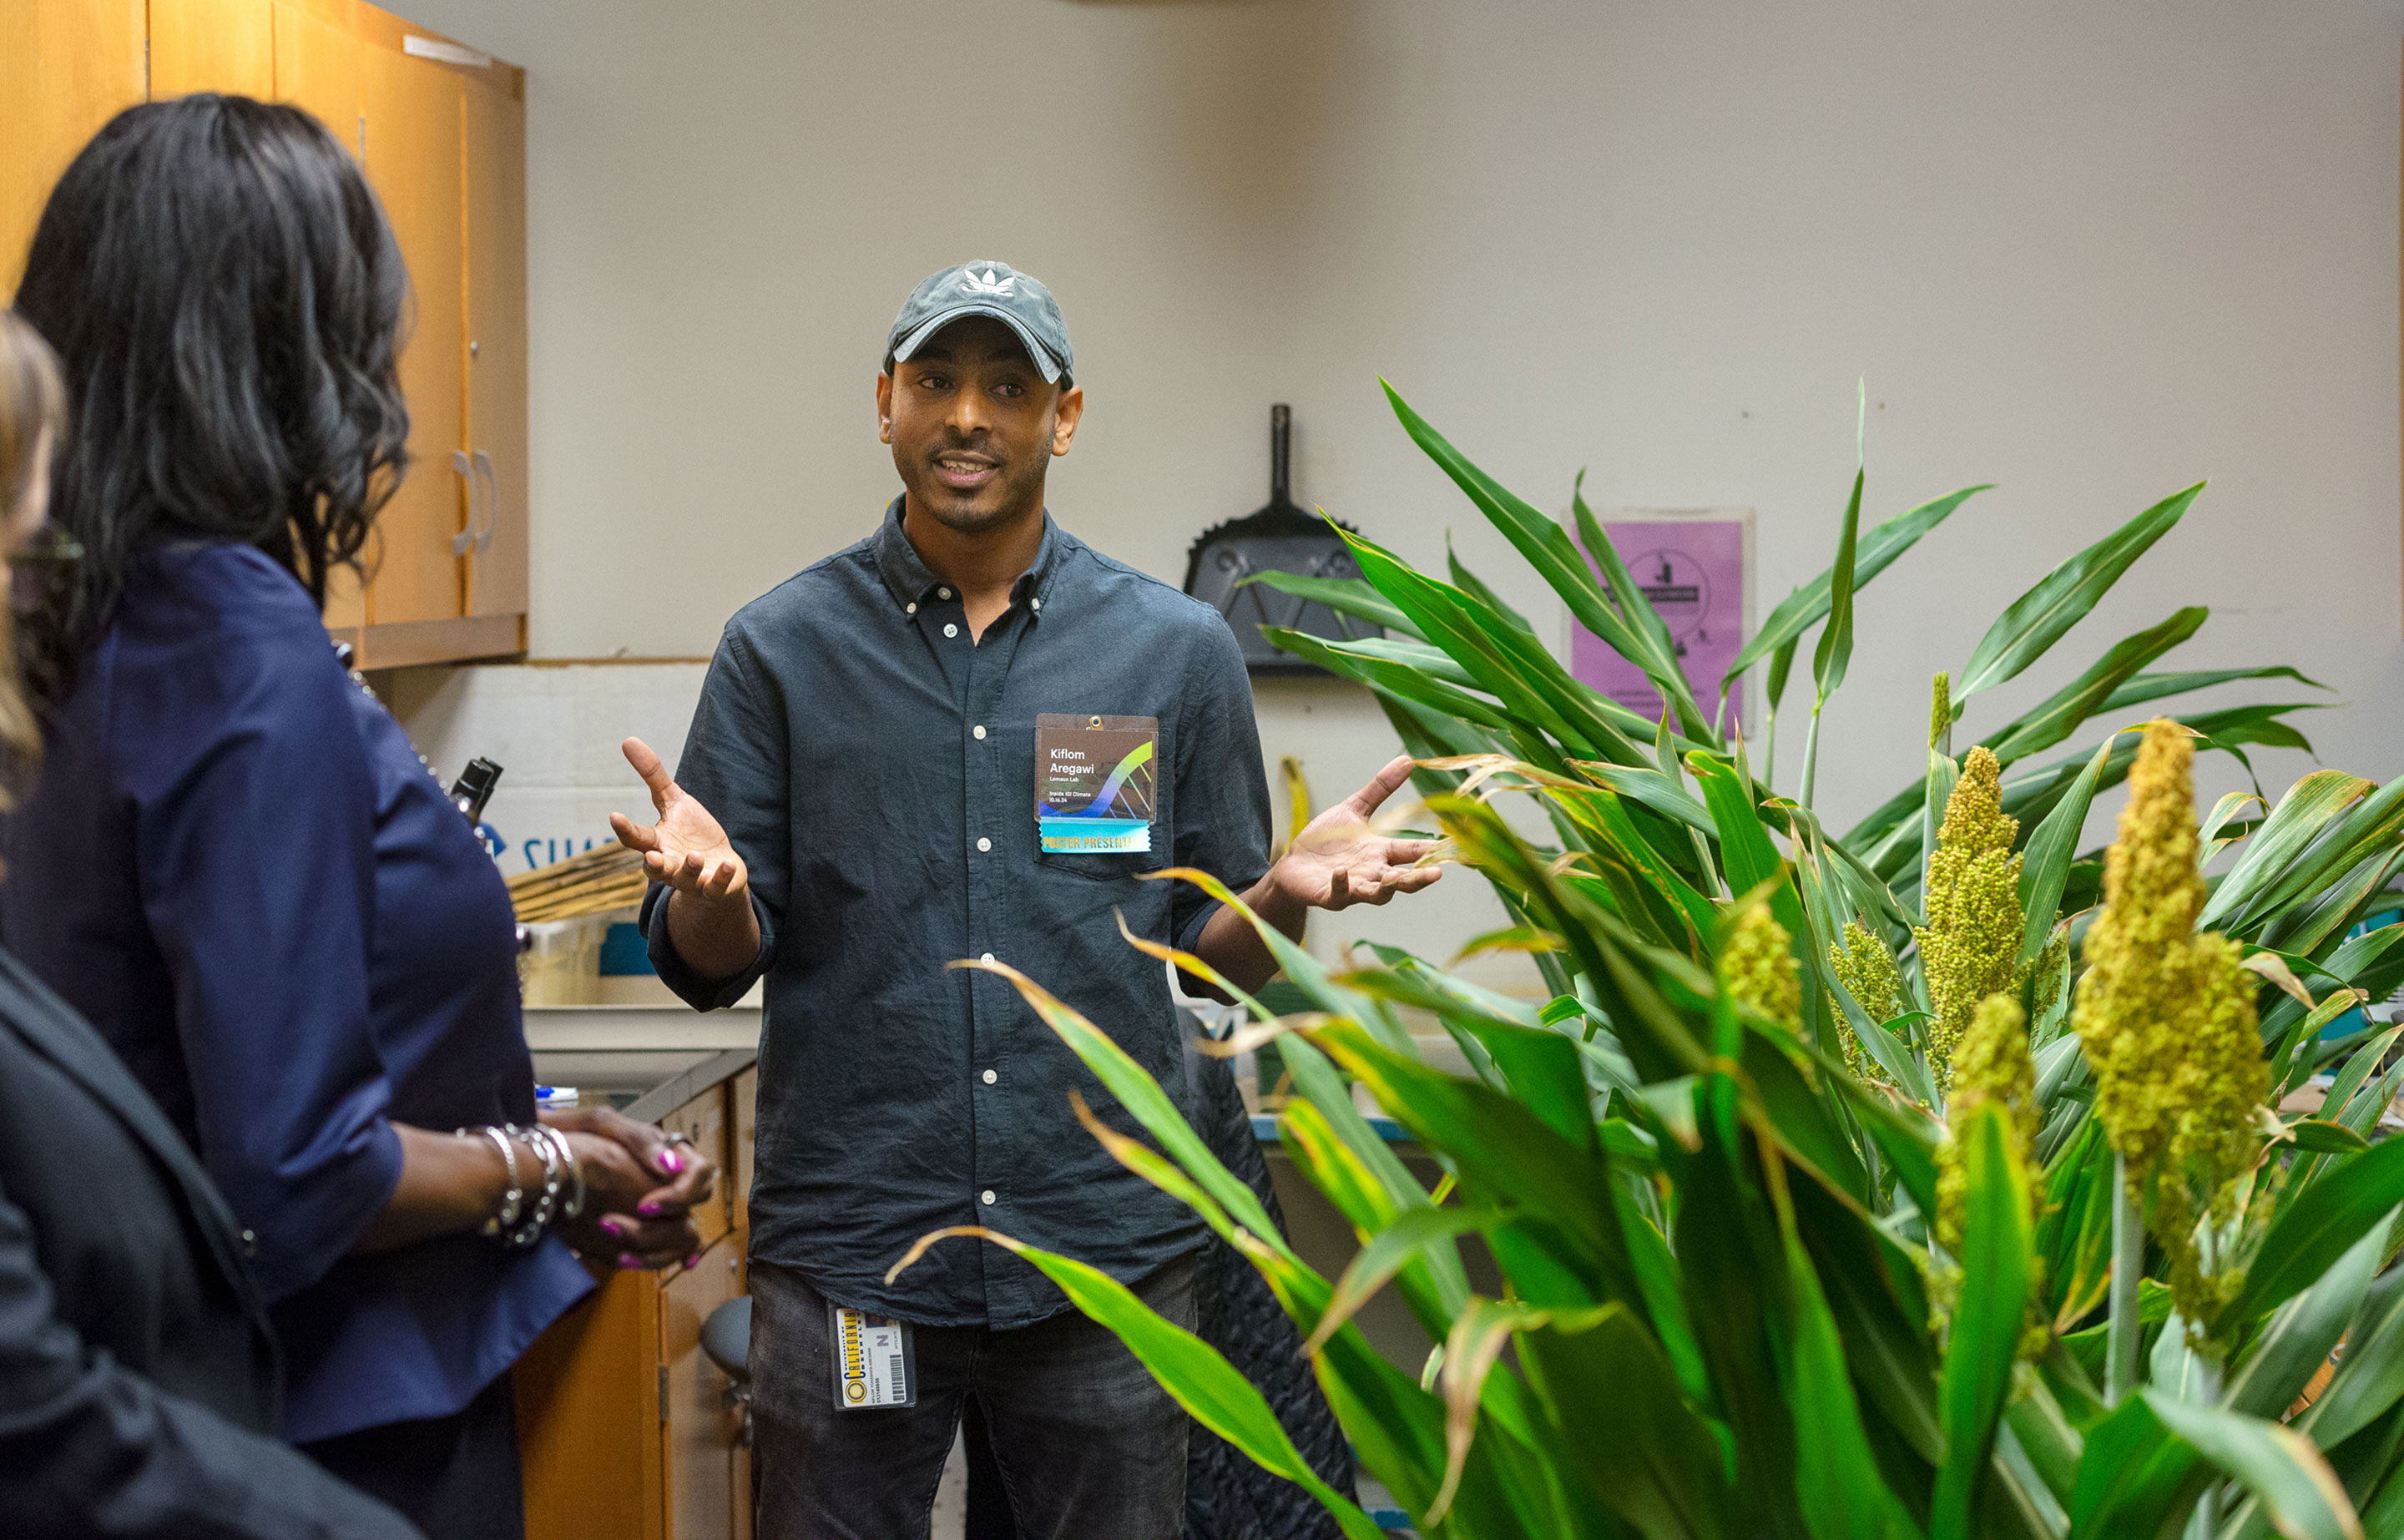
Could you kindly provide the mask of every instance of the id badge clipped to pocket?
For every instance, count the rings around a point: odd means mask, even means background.
[[[915,1407],[916,1399],[915,1347],[909,1324],[829,1302],[831,1337],[833,1343],[834,1405],[839,1411]]]
[[[1037,715],[1036,812],[1042,852],[1111,854],[1151,851],[1151,827],[1157,815],[1157,718],[1047,713]]]

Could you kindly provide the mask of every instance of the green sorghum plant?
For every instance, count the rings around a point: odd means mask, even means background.
[[[1732,921],[1719,959],[1719,973],[1729,995],[1747,1011],[1800,1033],[1802,998],[1799,971],[1788,931],[1771,916],[1766,905],[1756,903],[1746,907]]]
[[[1947,1132],[1937,1150],[1938,1170],[1936,1232],[1938,1243],[1950,1257],[1960,1255],[1967,1186],[1959,1141],[1960,1132],[1977,1107],[1993,1102],[2007,1111],[2020,1156],[2034,1171],[2037,1165],[2036,1141],[2042,1119],[2025,1015],[2014,995],[1998,993],[1979,1001],[1955,1055],[1951,1093],[1946,1108]],[[2048,1334],[2040,1290],[2033,1292],[2020,1354],[2029,1359],[2044,1351]],[[2043,1190],[2033,1183],[2030,1197],[2032,1227],[2040,1216]],[[1950,1299],[1954,1280],[1948,1278],[1939,1294]]]
[[[2149,723],[2129,778],[2131,795],[2105,859],[2104,903],[2083,942],[2087,970],[2077,985],[2072,1017],[2097,1081],[2095,1113],[2126,1169],[2132,1197],[2149,1197],[2146,1228],[2172,1257],[2173,1303],[2189,1323],[2210,1323],[2243,1281],[2238,1268],[2207,1274],[2194,1235],[2200,1218],[2228,1219],[2238,1179],[2252,1167],[2257,1142],[2250,1118],[2271,1089],[2256,1020],[2251,976],[2240,970],[2241,947],[2224,936],[2192,930],[2207,896],[2197,862],[2199,845],[2191,779],[2192,742],[2187,730],[2166,720]]]
[[[1952,712],[1950,695],[1950,673],[1940,671],[1934,676],[1928,746],[1934,751],[1943,743],[1951,725]]]
[[[1915,931],[1932,1014],[1929,1029],[1929,1064],[1940,1089],[1950,1084],[1952,1060],[1979,1001],[2015,987],[2022,918],[2018,891],[2022,858],[2011,852],[2019,823],[2001,810],[2000,764],[1983,747],[1971,749],[1950,800],[1927,876],[1927,926]]]
[[[1873,1023],[1893,1021],[1903,1010],[1902,980],[1897,963],[1880,937],[1857,920],[1847,921],[1841,944],[1831,943],[1828,960],[1838,981]],[[1839,1013],[1838,1030],[1846,1062],[1856,1077],[1882,1082],[1886,1079],[1877,1061],[1862,1049],[1852,1025]]]

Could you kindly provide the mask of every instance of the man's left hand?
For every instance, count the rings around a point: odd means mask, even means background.
[[[1296,836],[1263,882],[1280,897],[1302,906],[1338,910],[1359,903],[1384,904],[1398,893],[1415,892],[1440,879],[1441,866],[1416,864],[1437,848],[1433,840],[1391,838],[1377,833],[1370,823],[1375,811],[1409,779],[1413,760],[1405,755],[1391,762],[1361,791],[1314,818]]]

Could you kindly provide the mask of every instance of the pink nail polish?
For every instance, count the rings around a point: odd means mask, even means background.
[[[647,1202],[638,1205],[637,1212],[647,1217],[655,1215],[660,1212],[661,1205],[656,1202]]]
[[[622,1253],[617,1264],[621,1270],[633,1270],[641,1268],[642,1265],[640,1258],[631,1253]]]
[[[599,1227],[614,1237],[623,1238],[626,1233],[625,1229],[616,1221],[605,1218],[599,1222]]]
[[[697,1267],[701,1259],[700,1253],[696,1253],[685,1259],[684,1266],[689,1268]]]
[[[684,1169],[683,1159],[677,1152],[670,1150],[663,1154],[660,1158],[660,1164],[663,1169],[671,1172],[681,1172]]]

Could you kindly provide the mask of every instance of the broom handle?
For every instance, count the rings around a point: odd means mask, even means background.
[[[1272,505],[1282,506],[1290,504],[1290,447],[1291,410],[1289,405],[1281,403],[1272,406]]]

